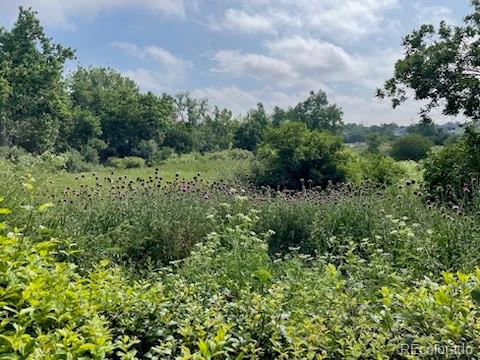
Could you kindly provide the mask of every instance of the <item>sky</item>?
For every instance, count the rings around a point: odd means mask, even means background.
[[[369,125],[393,122],[400,124],[412,124],[419,120],[418,111],[420,104],[412,100],[395,110],[391,109],[389,102],[377,100],[374,96],[375,89],[392,76],[394,63],[402,55],[401,38],[423,23],[437,24],[442,20],[458,25],[471,10],[468,0],[201,0],[0,0],[0,25],[9,29],[14,22],[20,5],[36,9],[47,34],[57,42],[76,49],[77,60],[67,65],[67,70],[74,70],[78,65],[112,67],[134,80],[142,91],[151,91],[158,94],[188,91],[195,97],[208,97],[210,104],[229,108],[237,114],[244,113],[261,101],[269,111],[276,105],[286,108],[306,98],[310,90],[324,90],[330,99],[344,110],[344,121]],[[456,120],[438,115],[437,122]]]

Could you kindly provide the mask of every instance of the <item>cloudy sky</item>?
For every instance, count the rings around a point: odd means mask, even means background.
[[[413,100],[394,112],[388,104],[376,101],[373,90],[392,74],[393,62],[402,54],[401,37],[424,22],[437,23],[442,19],[458,24],[470,10],[467,0],[217,0],[0,0],[0,24],[8,28],[12,25],[19,5],[30,6],[39,12],[39,16],[48,33],[54,40],[77,50],[77,62],[68,65],[73,70],[78,64],[108,66],[115,68],[135,80],[142,90],[158,93],[188,90],[195,96],[209,98],[211,103],[242,113],[260,101],[270,110],[275,104],[284,107],[295,104],[306,96],[309,90],[324,89],[332,101],[340,105],[345,113],[345,121],[369,124],[388,122],[409,124],[418,120],[417,112],[418,106]]]

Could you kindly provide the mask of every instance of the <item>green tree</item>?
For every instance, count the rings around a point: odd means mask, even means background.
[[[273,127],[278,127],[284,122],[288,120],[288,112],[284,110],[277,106],[275,106],[273,110],[271,118]]]
[[[139,132],[137,136],[141,139],[146,140],[154,140],[158,145],[162,145],[166,132],[173,124],[174,108],[174,102],[173,97],[165,93],[160,97],[150,92],[139,96],[139,117],[137,121],[139,128]]]
[[[192,98],[188,92],[180,92],[173,98],[174,104],[174,116],[177,121],[185,124],[189,127],[194,127],[204,122],[208,114],[208,99],[198,99]]]
[[[184,123],[175,123],[172,127],[168,129],[165,136],[164,145],[173,149],[179,154],[186,153],[193,151],[194,147],[194,138],[192,129],[188,127],[188,125]]]
[[[413,160],[418,161],[425,158],[433,145],[431,141],[427,138],[421,135],[417,134],[409,134],[400,138],[393,143],[391,151],[391,156],[397,160]]]
[[[137,137],[140,130],[137,123],[140,109],[139,104],[140,96],[139,91],[135,83],[112,69],[98,68],[79,68],[73,75],[71,79],[71,96],[73,104],[84,110],[88,110],[91,114],[100,119],[102,134],[102,139],[107,145],[107,149],[103,159],[112,156],[129,156],[137,143]]]
[[[236,130],[234,137],[234,143],[235,147],[251,151],[255,150],[264,137],[265,130],[269,125],[269,120],[262,103],[258,103],[257,108],[249,111],[246,117]]]
[[[6,111],[8,100],[11,90],[10,84],[6,78],[8,71],[7,67],[9,65],[5,62],[0,65],[0,109],[5,109],[0,111],[0,146],[8,146],[7,121],[7,117]]]
[[[71,126],[68,130],[64,130],[65,134],[69,134],[65,138],[67,142],[65,146],[70,146],[79,149],[84,145],[90,143],[95,139],[99,139],[102,133],[100,119],[87,109],[76,106],[73,110],[73,120]]]
[[[173,120],[173,98],[167,95],[159,97],[151,93],[141,94],[136,84],[131,80],[111,69],[101,68],[79,68],[70,79],[70,90],[72,102],[74,106],[89,114],[100,122],[101,133],[89,132],[90,136],[98,136],[108,146],[103,153],[103,159],[112,156],[124,157],[133,155],[142,141],[153,140],[159,144],[163,142],[165,135]],[[79,124],[74,124],[72,137],[77,137],[76,131],[80,130]]]
[[[381,98],[388,97],[392,99],[394,109],[408,99],[409,90],[413,92],[415,99],[428,101],[427,105],[421,109],[420,113],[424,122],[431,122],[429,115],[431,109],[438,107],[443,107],[443,113],[447,115],[456,115],[461,113],[467,117],[476,120],[480,120],[480,0],[471,0],[475,12],[464,19],[464,25],[452,27],[443,22],[436,28],[432,25],[424,25],[405,37],[403,43],[405,54],[403,58],[397,61],[393,77],[387,81],[382,89],[378,89],[377,96]]]
[[[343,126],[343,112],[337,105],[329,103],[325,92],[320,90],[317,92],[311,91],[309,96],[305,101],[301,102],[288,112],[287,118],[289,119],[303,122],[311,130],[317,130],[328,131],[336,134]]]
[[[432,192],[442,196],[462,198],[469,198],[468,192],[473,191],[472,187],[477,187],[477,184],[480,179],[480,133],[474,126],[469,126],[461,140],[455,143],[446,145],[437,151],[433,151],[424,163],[424,178],[427,188]]]
[[[54,43],[45,35],[34,11],[20,7],[18,18],[10,31],[0,27],[0,143],[5,144],[18,145],[31,152],[40,153],[46,150],[52,149],[57,141],[61,123],[69,120],[71,114],[62,76],[65,61],[75,58],[73,50]]]
[[[233,142],[233,134],[235,123],[232,112],[227,109],[220,109],[215,106],[212,113],[206,116],[204,123],[199,126],[196,132],[196,147],[199,151],[204,152],[223,150],[230,148]]]
[[[371,153],[372,154],[379,154],[380,152],[380,147],[383,142],[384,139],[382,137],[379,133],[370,133],[367,137],[366,141],[367,145],[367,152]]]
[[[418,134],[426,137],[432,141],[436,145],[441,145],[448,139],[449,135],[436,125],[432,123],[419,122],[420,123],[412,125],[407,128],[407,132],[411,134]]]
[[[325,186],[328,181],[339,182],[345,180],[344,164],[345,159],[342,153],[343,145],[341,138],[325,132],[309,130],[305,124],[297,122],[286,122],[277,128],[270,128],[266,133],[265,139],[261,144],[258,151],[255,175],[255,180],[259,185],[280,186],[288,188],[300,188],[302,178],[306,186],[308,180],[313,185]]]

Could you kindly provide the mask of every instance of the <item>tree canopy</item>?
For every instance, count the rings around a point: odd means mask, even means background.
[[[10,31],[0,27],[0,131],[1,143],[6,144],[18,145],[31,152],[39,153],[51,149],[55,145],[61,124],[71,116],[68,99],[62,79],[63,68],[66,61],[74,58],[73,50],[54,43],[46,36],[43,29],[38,20],[34,11],[20,7],[18,18]]]
[[[412,92],[415,99],[427,101],[427,105],[422,108],[420,114],[424,122],[430,122],[430,110],[440,107],[445,115],[456,115],[461,114],[476,121],[480,119],[480,0],[472,0],[473,13],[465,18],[463,26],[452,26],[442,21],[437,29],[434,25],[424,25],[406,36],[403,41],[405,53],[403,58],[399,59],[395,65],[394,75],[391,79],[387,80],[383,88],[377,90],[377,96],[381,98],[387,97],[391,98],[393,107],[397,107],[407,100]]]

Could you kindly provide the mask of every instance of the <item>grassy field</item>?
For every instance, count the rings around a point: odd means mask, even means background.
[[[96,184],[96,179],[115,178],[126,176],[129,180],[138,178],[147,179],[157,173],[164,181],[171,181],[178,177],[183,180],[190,181],[195,177],[199,176],[206,181],[221,180],[232,180],[237,176],[245,175],[249,170],[249,155],[245,154],[232,158],[223,154],[211,155],[190,154],[169,159],[162,164],[154,167],[127,169],[100,168],[100,170],[74,174],[63,172],[48,176],[49,180],[60,186],[71,187],[76,187],[80,184],[87,186],[92,186]]]

